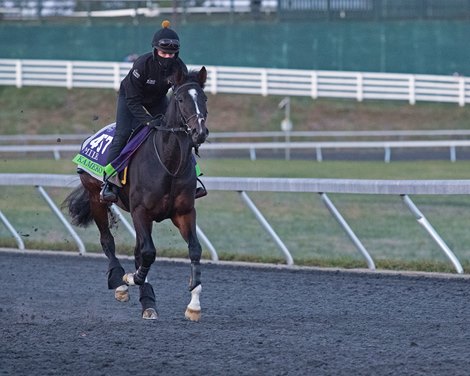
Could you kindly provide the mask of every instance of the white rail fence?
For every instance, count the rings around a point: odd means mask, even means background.
[[[362,139],[367,138],[397,139],[402,140],[419,138],[423,139],[439,137],[462,138],[467,138],[470,134],[470,129],[444,129],[440,130],[362,130],[340,131],[292,131],[288,132],[282,131],[262,131],[240,132],[210,132],[210,140],[212,143],[220,140],[229,139],[266,139],[276,141],[283,139],[288,135],[290,139],[305,138],[315,140],[333,139],[336,140],[343,138],[349,139],[354,138]],[[90,133],[78,133],[74,134],[22,134],[0,135],[0,143],[13,143],[24,144],[54,142],[69,143],[76,142],[80,142],[89,137]]]
[[[300,70],[207,66],[208,72],[207,91],[213,94],[228,93],[264,95],[301,96],[314,98],[347,98],[359,101],[368,100],[393,100],[406,101],[411,104],[421,101],[455,103],[462,107],[470,102],[470,78],[462,76],[446,76],[359,72]],[[15,86],[19,88],[26,86],[51,86],[71,88],[106,88],[118,90],[120,83],[131,67],[130,63],[123,62],[28,60],[0,59],[0,85]],[[200,68],[194,66],[188,68]]]
[[[41,17],[46,17],[63,16],[80,18],[87,17],[103,17],[107,18],[120,17],[157,17],[165,14],[170,16],[176,13],[181,14],[203,14],[207,15],[221,13],[249,13],[255,11],[270,13],[277,11],[277,0],[261,0],[256,8],[252,8],[250,0],[232,0],[204,1],[201,6],[196,6],[196,1],[182,1],[180,6],[161,7],[158,1],[151,0],[146,2],[146,6],[142,7],[142,1],[136,0],[115,1],[97,0],[92,0],[93,5],[100,7],[100,10],[76,10],[76,2],[73,0],[49,1],[37,0],[30,0],[28,1],[4,1],[0,9],[0,14],[9,19],[35,19]]]
[[[449,149],[449,160],[454,163],[457,159],[457,148],[461,149],[470,147],[470,140],[426,140],[424,141],[335,141],[313,142],[231,142],[209,143],[204,144],[200,151],[201,153],[215,151],[223,153],[230,151],[246,151],[252,161],[257,160],[257,151],[264,150],[272,151],[283,150],[285,159],[289,161],[292,150],[302,150],[315,156],[316,161],[320,162],[324,161],[323,150],[327,149],[332,150],[343,150],[352,149],[357,150],[384,149],[384,162],[389,163],[392,159],[392,149]],[[62,158],[62,153],[78,153],[80,146],[79,144],[62,144],[58,143],[47,145],[0,145],[0,155],[11,153],[15,154],[22,153],[47,153],[52,154],[56,161]],[[204,153],[205,157],[210,157],[210,154]]]
[[[365,260],[369,269],[375,270],[375,264],[368,251],[327,195],[331,193],[389,195],[396,195],[401,197],[403,201],[419,224],[423,227],[453,265],[457,273],[464,273],[460,262],[452,251],[411,199],[409,195],[470,195],[470,180],[365,180],[343,179],[297,179],[275,178],[252,178],[206,177],[204,181],[207,188],[212,191],[231,191],[239,193],[242,200],[252,212],[262,227],[266,230],[283,254],[288,265],[293,265],[294,261],[289,250],[250,198],[247,192],[307,192],[319,194],[323,202]],[[0,174],[0,186],[36,186],[39,192],[73,237],[77,244],[80,253],[86,253],[85,246],[75,231],[48,195],[44,187],[57,187],[74,188],[79,182],[77,175],[23,174]],[[15,239],[20,249],[25,248],[20,236],[8,219],[0,210],[0,219]],[[198,235],[209,250],[214,261],[218,260],[217,252],[199,227]],[[135,233],[131,225],[127,222],[118,209],[114,208],[129,231],[135,238]]]

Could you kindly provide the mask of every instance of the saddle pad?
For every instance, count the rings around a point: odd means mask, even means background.
[[[100,130],[96,133],[85,140],[82,144],[80,152],[74,157],[73,161],[80,168],[86,171],[98,179],[102,181],[104,173],[113,180],[111,181],[119,186],[125,183],[125,179],[121,182],[118,176],[127,167],[131,157],[149,135],[152,128],[145,126],[138,128],[121,152],[119,156],[114,160],[110,164],[106,165],[108,150],[114,136],[116,123],[111,123]],[[192,162],[196,170],[196,176],[201,176],[202,174],[193,154],[191,156]]]
[[[114,136],[116,123],[113,123],[106,126],[93,135],[88,138],[82,143],[80,152],[74,157],[73,162],[77,164],[81,168],[85,170],[97,178],[101,180],[103,179],[103,175],[106,164],[107,150]]]
[[[116,124],[113,123],[106,126],[92,136],[86,139],[83,143],[80,151],[73,160],[77,165],[102,181],[104,172],[109,177],[115,176],[126,168],[133,154],[146,139],[150,132],[151,128],[147,126],[140,127],[132,134],[131,138],[122,150],[119,156],[114,160],[110,164],[106,165],[108,149],[114,137]]]

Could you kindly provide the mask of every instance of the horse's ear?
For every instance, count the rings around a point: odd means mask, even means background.
[[[198,75],[198,81],[201,87],[203,88],[207,78],[207,71],[204,65],[199,72]]]

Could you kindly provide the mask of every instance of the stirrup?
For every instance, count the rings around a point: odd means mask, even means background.
[[[100,201],[104,203],[114,203],[118,201],[118,187],[108,181],[105,181],[102,187],[102,189],[100,193]]]
[[[207,194],[207,190],[205,188],[201,187],[197,187],[196,190],[195,195],[195,199],[201,198],[206,196]]]
[[[195,199],[201,198],[206,196],[208,194],[207,190],[202,182],[198,177],[197,180],[201,185],[201,186],[196,188],[195,195]]]

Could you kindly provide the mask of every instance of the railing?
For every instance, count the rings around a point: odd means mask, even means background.
[[[204,181],[207,188],[212,191],[233,191],[239,193],[243,201],[253,213],[261,225],[268,233],[283,254],[288,265],[292,265],[294,261],[289,250],[250,198],[246,192],[305,192],[318,193],[326,206],[366,261],[369,269],[374,270],[375,264],[368,251],[330,199],[327,193],[354,194],[394,195],[400,196],[405,204],[419,223],[427,232],[444,253],[453,265],[457,273],[463,273],[463,269],[458,259],[408,195],[470,195],[470,180],[365,180],[343,179],[300,179],[266,178],[236,178],[206,177]],[[76,241],[81,253],[87,252],[79,237],[47,194],[44,187],[60,187],[73,188],[80,182],[76,175],[17,174],[0,174],[0,186],[36,186],[53,211],[57,215]],[[6,216],[0,211],[0,219],[15,238],[20,249],[24,249],[24,245]],[[217,252],[200,228],[197,234],[210,250],[213,260],[218,261]],[[132,227],[121,215],[126,227],[133,236],[135,236]]]
[[[49,1],[37,0],[12,0],[0,1],[0,14],[7,19],[29,19],[59,17],[79,18],[86,17],[108,18],[119,17],[158,17],[164,15],[171,16],[175,14],[187,15],[192,14],[209,14],[256,13],[262,12],[267,13],[276,12],[278,0],[262,0],[258,1],[246,0],[189,1],[185,0],[179,2],[179,6],[161,6],[162,1],[154,0],[126,0],[120,1],[98,0],[82,0],[78,1],[70,0]]]
[[[142,17],[157,17],[164,14],[170,15],[179,14],[185,16],[193,14],[234,13],[264,13],[278,12],[280,18],[339,19],[383,19],[455,19],[468,18],[470,14],[470,6],[467,0],[435,0],[431,1],[415,0],[396,0],[392,1],[376,0],[296,0],[185,0],[174,2],[175,6],[168,6],[168,2],[164,2],[156,0],[124,0],[120,1],[98,0],[58,0],[54,1],[34,0],[0,0],[0,14],[9,19],[30,19],[56,17],[129,17],[133,18]]]
[[[261,95],[304,96],[314,98],[347,98],[359,101],[368,100],[399,100],[414,104],[419,101],[456,103],[461,106],[470,102],[470,79],[463,76],[448,76],[358,72],[346,72],[253,68],[207,66],[208,76],[206,90],[212,94],[229,93]],[[131,63],[121,62],[101,62],[0,59],[0,84],[19,87],[28,86],[51,86],[71,88],[106,88],[118,90],[120,83],[131,67]],[[199,68],[190,65],[189,68]]]
[[[288,132],[282,131],[263,131],[241,132],[210,132],[210,140],[212,143],[226,139],[230,140],[243,139],[265,139],[273,141],[277,141],[289,136],[291,140],[305,138],[313,140],[326,139],[339,141],[337,140],[341,138],[355,138],[359,139],[368,138],[379,138],[383,140],[398,139],[401,141],[418,138],[422,140],[438,137],[448,137],[453,139],[466,138],[470,135],[470,129],[443,129],[439,130],[375,130],[333,131],[292,131]],[[78,133],[74,134],[24,134],[0,135],[0,143],[25,145],[29,144],[58,143],[67,144],[75,142],[81,142],[91,135],[88,133]]]
[[[393,149],[435,149],[442,148],[449,149],[449,160],[454,163],[457,159],[457,148],[470,148],[470,140],[428,140],[426,141],[341,141],[307,142],[292,142],[288,141],[282,142],[230,142],[208,143],[204,144],[201,148],[201,152],[217,152],[222,153],[230,151],[246,151],[251,161],[257,160],[257,151],[264,150],[273,151],[280,150],[284,151],[285,159],[289,161],[291,151],[296,150],[302,150],[315,156],[316,161],[320,162],[324,161],[323,150],[327,149],[332,150],[359,149],[363,150],[374,149],[384,149],[384,162],[388,163],[391,162]],[[67,144],[69,145],[57,144],[52,145],[0,145],[0,153],[12,153],[16,154],[21,153],[51,153],[56,161],[62,158],[61,153],[77,153],[80,149],[80,144]],[[205,153],[208,158],[210,155]]]
[[[331,20],[350,19],[373,20],[408,19],[455,19],[468,18],[470,15],[470,5],[468,1],[456,0],[435,0],[431,1],[421,0],[396,0],[392,1],[378,0],[327,0],[323,1],[305,0],[296,1],[286,0],[279,0],[279,16],[283,18],[326,19]]]

